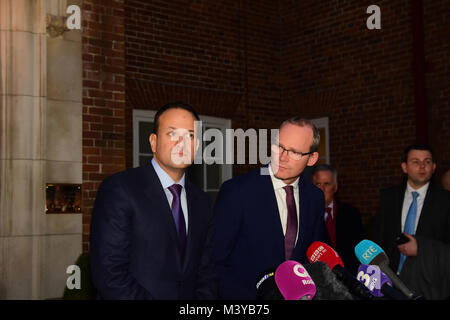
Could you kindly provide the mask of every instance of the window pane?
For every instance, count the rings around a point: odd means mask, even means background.
[[[155,123],[149,122],[139,121],[139,153],[151,153],[151,150],[149,141],[149,137],[153,130],[154,124]]]

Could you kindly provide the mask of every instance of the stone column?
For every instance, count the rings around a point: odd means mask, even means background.
[[[34,299],[57,298],[62,296],[65,284],[67,266],[74,263],[81,250],[81,215],[49,215],[45,213],[45,187],[47,182],[81,183],[81,70],[72,73],[71,68],[81,68],[81,41],[68,40],[63,36],[51,38],[47,34],[47,10],[64,7],[65,2],[54,0],[0,0],[0,210],[0,299]],[[79,82],[63,82],[70,74],[79,74]],[[57,55],[70,50],[67,60]],[[73,64],[76,59],[80,60],[79,65]]]

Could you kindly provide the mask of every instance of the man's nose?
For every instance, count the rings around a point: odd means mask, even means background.
[[[282,150],[280,154],[280,161],[285,162],[286,162],[290,159],[289,158],[287,154],[287,151],[286,150]]]

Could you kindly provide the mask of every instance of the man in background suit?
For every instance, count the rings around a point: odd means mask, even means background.
[[[150,135],[149,140],[154,157],[149,165],[116,173],[103,181],[98,190],[91,222],[90,256],[93,282],[101,298],[106,299],[211,299],[216,298],[216,293],[211,252],[213,232],[212,221],[212,212],[208,196],[185,178],[185,170],[192,163],[196,141],[194,137],[194,121],[200,118],[191,106],[181,103],[172,103],[164,106],[156,113],[154,121],[154,132]]]
[[[417,144],[409,146],[405,149],[401,165],[402,170],[406,175],[407,181],[399,185],[381,191],[379,205],[375,219],[374,241],[384,249],[390,260],[390,268],[399,273],[400,277],[411,290],[430,299],[438,299],[447,298],[450,292],[448,286],[450,274],[448,263],[450,259],[450,192],[443,190],[430,180],[436,168],[431,148],[425,145]],[[395,240],[402,232],[407,238],[408,242],[398,245]]]
[[[219,282],[219,297],[223,299],[256,299],[256,284],[259,276],[269,269],[275,268],[285,260],[294,260],[302,263],[306,262],[306,251],[313,241],[323,241],[324,231],[323,217],[324,207],[323,193],[309,181],[300,176],[305,167],[314,165],[318,158],[318,149],[320,138],[318,130],[310,121],[298,118],[293,118],[283,122],[279,131],[279,145],[272,148],[272,158],[268,168],[270,174],[262,174],[264,168],[260,168],[227,181],[221,187],[214,209],[216,217],[216,236],[214,252]]]
[[[338,190],[337,171],[333,166],[325,164],[314,166],[312,173],[312,177],[313,183],[323,191],[325,199],[325,207],[324,218],[328,243],[336,250],[342,259],[345,267],[356,276],[357,270],[360,264],[354,252],[354,247],[362,240],[366,237],[365,232],[363,227],[359,210],[355,207],[339,200],[335,195]]]

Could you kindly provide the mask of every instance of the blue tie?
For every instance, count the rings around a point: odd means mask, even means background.
[[[184,216],[181,205],[181,201],[180,197],[181,195],[182,186],[178,184],[174,184],[167,189],[171,192],[173,196],[172,205],[172,212],[174,219],[178,235],[178,243],[180,251],[181,257],[184,258],[184,253],[186,242],[186,228]]]
[[[413,200],[408,211],[404,227],[404,233],[411,235],[415,234],[415,224],[417,213],[417,198],[419,194],[416,191],[412,192]],[[400,254],[400,260],[398,268],[398,273],[400,273],[402,269],[404,263],[406,259],[406,255]]]

